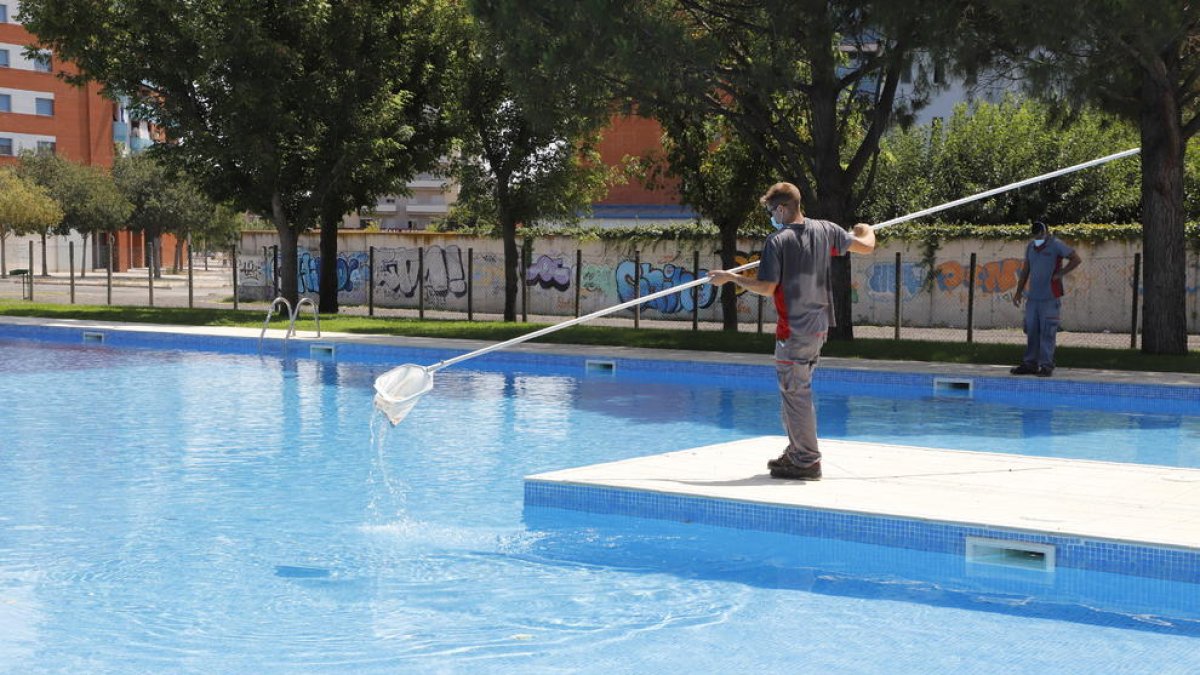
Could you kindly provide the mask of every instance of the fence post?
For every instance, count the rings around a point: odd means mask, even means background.
[[[374,316],[374,305],[373,301],[374,289],[375,247],[369,245],[368,254],[368,316]]]
[[[280,296],[280,286],[278,245],[271,245],[272,265],[272,274],[274,295],[272,299]]]
[[[424,320],[424,247],[418,247],[418,314],[420,320]]]
[[[1131,316],[1130,343],[1130,349],[1137,349],[1138,308],[1138,303],[1140,288],[1141,264],[1141,253],[1135,253],[1132,283]]]
[[[582,253],[581,249],[577,249],[576,255],[575,276],[574,315],[577,319],[580,315],[581,295],[581,279],[582,257]]]
[[[968,297],[967,320],[967,343],[973,342],[973,323],[975,288],[975,280],[977,265],[977,254],[973,251],[970,255],[968,279]]]
[[[231,257],[230,255],[232,277],[233,297],[233,307],[235,311],[239,309],[238,286],[238,273],[237,250],[237,245],[234,245],[231,249]]]
[[[520,265],[518,275],[518,283],[520,288],[520,292],[522,313],[522,322],[528,323],[528,310],[527,306],[528,300],[527,272],[530,264],[529,259],[530,255],[530,240],[527,238],[523,238],[519,257]]]
[[[757,305],[757,325],[756,329],[758,334],[763,334],[763,312],[765,296],[755,294]]]
[[[692,287],[691,291],[693,307],[692,315],[692,331],[698,331],[699,301],[699,285]],[[693,259],[693,268],[696,278],[699,278],[700,273],[699,260],[699,250],[695,249]]]
[[[186,237],[186,249],[188,265],[188,305],[189,309],[194,308],[194,284],[193,255],[191,235],[189,232]]]
[[[68,241],[69,257],[69,269],[70,291],[70,304],[75,304],[75,291],[74,268],[74,241]]]
[[[106,233],[108,240],[106,268],[107,304],[112,306],[112,281],[114,248],[116,244],[116,237],[114,233]]]
[[[34,297],[34,244],[30,239],[28,247],[29,260],[28,269],[26,276],[29,281],[29,301],[33,303]]]
[[[148,274],[148,284],[149,306],[154,308],[154,293],[153,280],[155,257],[154,245],[150,242],[146,242],[151,245],[146,247]]]
[[[897,251],[895,255],[895,266],[894,309],[894,319],[895,323],[894,330],[894,339],[899,341],[901,329],[901,294],[902,272],[901,268],[902,262],[901,252]]]
[[[640,250],[635,250],[634,255],[635,268],[634,281],[634,298],[640,298]],[[640,327],[641,304],[637,304],[634,308],[634,328],[636,329]]]
[[[467,274],[467,308],[468,322],[473,321],[473,247],[468,247]]]

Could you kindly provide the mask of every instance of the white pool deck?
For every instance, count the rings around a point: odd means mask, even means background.
[[[1061,459],[831,440],[822,440],[824,478],[811,482],[770,479],[765,462],[779,454],[785,443],[783,436],[763,437],[627,460],[536,474],[526,480],[593,486],[903,518],[1195,550],[1200,550],[1200,470],[1133,464]],[[513,347],[512,351],[583,356],[770,365],[770,355],[697,353],[610,347],[586,347],[527,343]],[[0,317],[0,323],[123,331],[258,338],[260,329],[137,325],[95,321]],[[822,367],[959,376],[1007,377],[1007,367],[840,359],[822,359]],[[1054,380],[1200,387],[1200,375],[1129,372],[1059,368]],[[471,350],[490,344],[473,341],[323,333],[318,341]],[[316,342],[307,324],[293,341]],[[269,330],[266,337],[281,338],[284,331]]]
[[[525,480],[654,492],[691,497],[727,500],[1077,537],[1086,539],[1200,550],[1200,470],[832,440],[821,440],[823,478],[817,481],[771,479],[765,465],[787,444],[784,436],[766,436],[656,455],[536,474]]]

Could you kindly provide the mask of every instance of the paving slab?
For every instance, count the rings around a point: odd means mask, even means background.
[[[939,522],[1200,551],[1200,470],[1146,465],[1038,457],[822,439],[823,477],[819,482],[771,479],[765,465],[786,445],[786,436],[766,436],[656,455],[537,474],[525,478],[529,481],[600,487]]]

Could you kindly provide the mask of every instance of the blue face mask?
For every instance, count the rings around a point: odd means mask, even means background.
[[[1034,242],[1035,246],[1039,247],[1043,246],[1046,240],[1044,239],[1035,239]]]
[[[770,221],[775,230],[779,230],[783,228],[784,224],[777,222],[772,214]]]

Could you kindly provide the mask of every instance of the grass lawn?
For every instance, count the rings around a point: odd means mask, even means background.
[[[770,333],[703,331],[595,326],[579,325],[538,338],[538,342],[563,344],[612,345],[646,348],[752,353],[770,353],[773,339]],[[38,304],[0,299],[0,315],[197,326],[227,326],[262,327],[263,310],[200,309]],[[1007,365],[1019,362],[1024,350],[1023,345],[1010,345],[859,338],[851,342],[828,342],[822,354],[835,357]],[[424,320],[332,315],[321,315],[321,330],[335,332],[406,336],[458,338],[498,342],[531,332],[547,324]],[[1058,366],[1143,371],[1200,373],[1200,357],[1194,353],[1184,356],[1147,355],[1135,350],[1070,347],[1060,347],[1055,354]],[[311,319],[303,317],[297,322],[301,330],[311,330]],[[286,317],[278,317],[272,326],[286,327]]]

